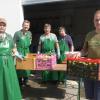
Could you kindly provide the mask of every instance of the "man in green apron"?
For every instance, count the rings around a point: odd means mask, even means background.
[[[22,29],[16,32],[15,31],[14,38],[15,45],[17,49],[17,50],[19,53],[20,54],[24,56],[28,55],[26,54],[29,53],[29,47],[31,43],[31,35],[32,35],[30,31],[28,31],[30,27],[30,21],[26,20],[25,19],[22,25]],[[30,75],[30,70],[25,71],[27,70],[17,70],[18,77],[20,85],[28,85],[25,83],[27,83],[29,75]]]
[[[45,24],[44,27],[44,34],[40,36],[39,44],[38,49],[38,53],[41,53],[39,52],[44,53],[51,53],[49,52],[54,53],[55,53],[55,51],[57,51],[57,55],[58,59],[60,56],[60,52],[58,42],[56,35],[50,32],[51,30],[51,25],[49,24]],[[58,79],[58,72],[43,71],[42,74],[42,76],[43,82],[50,81],[56,82]],[[54,49],[56,48],[56,50]]]
[[[18,81],[16,73],[16,70],[14,64],[14,60],[12,56],[12,51],[14,50],[13,47],[14,49],[14,44],[13,40],[11,36],[5,32],[6,28],[6,20],[4,18],[0,18],[0,100],[22,100],[21,94]]]
[[[58,63],[60,64],[65,60],[66,56],[65,52],[68,51],[74,51],[73,41],[72,40],[70,36],[71,35],[66,34],[65,28],[63,26],[59,28],[59,37],[58,42],[59,40],[60,54],[60,59],[58,59]],[[60,82],[64,82],[65,76],[64,72],[59,72],[59,80]]]

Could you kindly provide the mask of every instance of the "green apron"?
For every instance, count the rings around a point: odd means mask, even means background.
[[[18,52],[24,56],[26,56],[27,53],[29,53],[29,47],[31,43],[30,36],[31,35],[27,33],[24,35],[23,36],[21,31],[19,31],[19,38],[17,44],[16,42]],[[21,76],[25,77],[29,77],[30,73],[30,70],[17,70],[18,77],[23,77]]]
[[[13,47],[12,44],[12,38],[8,38],[10,37],[8,36],[2,41],[0,41],[0,100],[20,100],[22,99],[21,95],[18,81],[16,73],[16,70],[14,64],[14,60],[11,54],[12,48]]]
[[[55,46],[55,41],[50,39],[45,39],[42,43],[42,53],[47,53],[51,52],[52,53],[53,52],[54,54]],[[42,73],[42,77],[43,81],[54,80],[58,80],[58,72],[44,71]]]
[[[64,39],[60,39],[59,41],[60,53],[60,59],[58,59],[58,64],[61,64],[64,60],[66,57],[65,52],[68,51],[69,51],[68,43],[67,45]],[[58,76],[59,74],[59,81],[64,81],[65,77],[65,76],[64,72],[59,72]]]

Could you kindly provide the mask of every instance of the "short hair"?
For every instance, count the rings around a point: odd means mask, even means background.
[[[100,13],[100,10],[96,10],[95,14],[94,12],[94,18],[96,14]]]
[[[45,26],[43,27],[50,27],[51,29],[51,25],[47,23],[43,25]]]
[[[62,26],[58,28],[60,29],[58,30],[62,30],[62,28],[65,32],[66,30],[64,26]]]
[[[98,13],[100,13],[100,10],[96,10],[95,14]]]
[[[0,16],[0,23],[4,23],[6,27],[7,22],[5,18],[1,18]]]
[[[30,25],[30,21],[29,20],[25,20],[24,19],[23,24],[25,23],[29,23]]]

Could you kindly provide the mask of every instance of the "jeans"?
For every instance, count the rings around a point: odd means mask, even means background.
[[[95,100],[100,100],[100,81],[93,80],[89,79],[84,79],[84,83],[85,91],[86,98],[92,100],[90,99]]]

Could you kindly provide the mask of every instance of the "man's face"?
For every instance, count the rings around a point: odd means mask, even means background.
[[[100,12],[97,12],[94,17],[94,25],[97,30],[100,30]]]
[[[22,26],[24,31],[28,31],[30,27],[30,24],[28,23],[23,23],[23,25]]]
[[[44,27],[44,32],[45,34],[49,34],[51,30],[51,27]]]
[[[59,29],[59,34],[62,36],[66,35],[65,34],[65,30],[63,29]]]
[[[0,23],[0,33],[4,33],[6,29],[6,24],[1,22]]]

